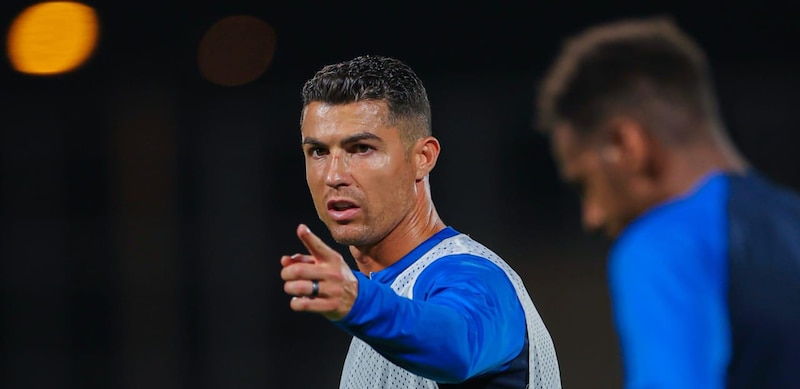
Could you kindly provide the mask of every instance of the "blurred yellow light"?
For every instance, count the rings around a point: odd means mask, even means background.
[[[77,68],[89,57],[96,45],[98,33],[98,24],[95,12],[91,7],[75,2],[60,1],[40,3],[27,8],[16,18],[9,29],[7,45],[9,58],[13,67],[20,72],[41,75],[63,73]]]

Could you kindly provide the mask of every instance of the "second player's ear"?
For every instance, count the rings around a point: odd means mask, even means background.
[[[435,166],[440,152],[440,145],[438,140],[433,135],[417,140],[412,150],[412,158],[415,164],[416,170],[416,180],[419,181],[425,178]]]
[[[606,162],[618,165],[620,169],[626,170],[635,173],[640,173],[648,169],[652,151],[652,138],[640,122],[626,117],[618,117],[610,119],[608,128],[608,141],[601,151],[601,156]]]

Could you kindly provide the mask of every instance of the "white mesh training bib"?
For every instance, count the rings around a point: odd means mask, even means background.
[[[487,248],[463,233],[440,242],[400,274],[390,286],[398,295],[413,299],[413,288],[420,273],[430,264],[443,257],[459,254],[470,254],[487,259],[502,269],[513,284],[525,313],[529,345],[529,382],[527,387],[531,389],[561,389],[560,373],[552,340],[521,279],[516,272],[497,255]],[[344,365],[339,389],[401,389],[438,388],[437,384],[433,381],[411,373],[389,361],[360,339],[353,337]]]

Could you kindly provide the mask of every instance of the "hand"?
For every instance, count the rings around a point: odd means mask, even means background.
[[[328,246],[305,225],[301,224],[297,229],[297,236],[308,250],[310,255],[297,254],[290,256],[282,256],[281,261],[282,268],[281,277],[285,282],[284,287],[285,292],[295,297],[290,301],[290,307],[295,311],[303,311],[319,313],[331,320],[340,320],[350,312],[358,293],[358,280],[340,254]],[[312,280],[318,281],[319,290],[316,297],[309,297],[312,293],[313,287]]]

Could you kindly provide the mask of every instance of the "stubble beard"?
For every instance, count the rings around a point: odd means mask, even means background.
[[[356,225],[355,223],[341,224],[333,222],[328,227],[334,240],[340,244],[348,246],[365,246],[374,244],[376,240],[372,235],[374,229],[364,224]]]

